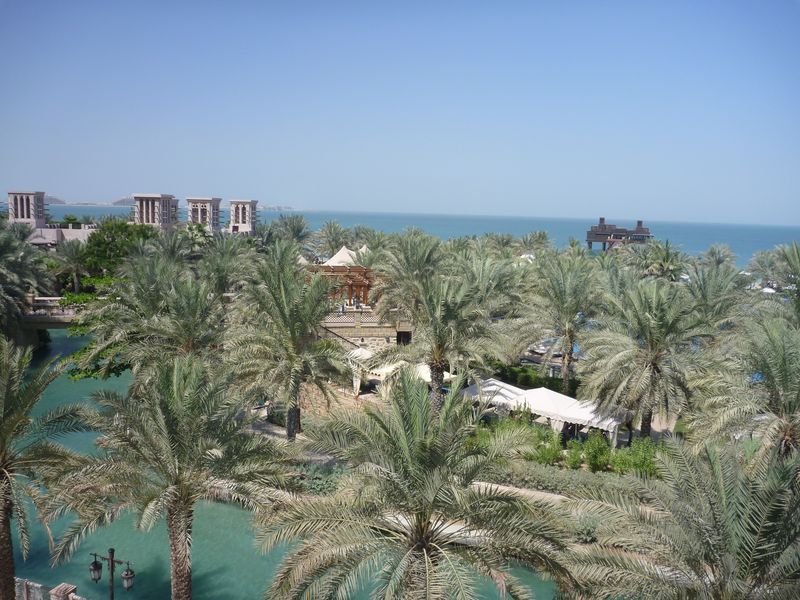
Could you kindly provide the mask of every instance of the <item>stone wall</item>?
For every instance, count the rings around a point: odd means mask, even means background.
[[[343,339],[350,343],[351,347],[361,347],[374,351],[378,351],[397,344],[397,332],[402,331],[410,331],[410,327],[406,324],[400,323],[396,325],[379,321],[376,315],[370,310],[331,313],[325,320],[324,325],[330,338],[342,340]]]

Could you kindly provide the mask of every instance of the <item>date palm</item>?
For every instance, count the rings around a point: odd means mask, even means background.
[[[0,220],[0,332],[8,334],[16,334],[23,314],[29,307],[29,294],[42,292],[50,289],[51,279],[45,264],[45,254],[41,251],[25,242],[31,230],[10,225]]]
[[[657,478],[632,481],[632,490],[643,502],[632,496],[604,494],[599,488],[592,499],[572,503],[572,508],[588,513],[602,524],[598,534],[598,543],[580,553],[581,566],[573,566],[573,575],[591,589],[593,598],[623,598],[723,600],[788,600],[797,597],[800,581],[800,487],[798,460],[789,463],[775,461],[760,469],[752,469],[742,463],[734,445],[718,450],[711,446],[705,447],[698,456],[686,445],[670,438],[656,457]]]
[[[800,364],[800,331],[790,327],[781,319],[774,318],[750,324],[744,332],[743,350],[738,360],[728,361],[728,370],[709,374],[701,388],[704,392],[690,424],[699,444],[722,436],[728,437],[748,433],[762,441],[762,452],[776,452],[781,456],[800,455]]]
[[[793,309],[792,320],[794,327],[800,328],[800,245],[795,241],[790,244],[783,245],[778,248],[779,261],[779,269],[782,279],[785,283],[785,288],[791,292],[790,295]]]
[[[229,350],[228,357],[245,387],[265,393],[285,403],[287,411],[287,437],[292,441],[300,430],[301,396],[306,388],[315,388],[326,398],[330,398],[330,378],[344,370],[344,351],[335,341],[321,338],[323,320],[332,311],[329,282],[321,275],[310,276],[297,264],[297,245],[279,241],[256,264],[250,278],[239,295],[233,307],[233,319],[238,325],[232,327],[226,344]]]
[[[700,321],[708,325],[720,333],[731,329],[740,320],[745,286],[745,280],[734,266],[725,262],[718,264],[711,264],[707,266],[693,266],[689,271],[689,279],[686,285],[686,290]]]
[[[600,406],[609,410],[624,409],[631,411],[641,420],[641,433],[643,437],[650,435],[653,414],[673,419],[684,412],[691,394],[690,380],[700,369],[702,355],[698,342],[708,336],[708,328],[698,321],[681,287],[656,279],[644,279],[622,294],[608,299],[608,313],[599,319],[599,327],[585,333],[582,349],[586,355],[581,364],[582,383],[579,393],[584,398],[598,401]]]
[[[55,547],[53,559],[56,563],[68,559],[86,536],[126,512],[134,513],[138,529],[149,530],[160,520],[166,520],[169,547],[172,600],[190,600],[192,596],[192,534],[195,505],[201,501],[233,502],[252,510],[281,495],[286,456],[281,442],[252,432],[241,410],[241,402],[228,375],[210,372],[208,366],[193,358],[183,357],[161,365],[151,377],[134,385],[128,397],[112,392],[98,392],[93,396],[102,408],[91,421],[102,434],[98,441],[99,453],[88,456],[48,481],[48,497],[41,503],[45,522],[50,522],[68,513],[74,516]]]
[[[59,243],[56,249],[56,254],[58,262],[58,266],[56,272],[61,275],[68,275],[72,282],[72,291],[76,294],[80,292],[81,286],[81,276],[88,274],[85,258],[84,243],[78,240],[69,240]]]
[[[105,375],[120,361],[138,371],[162,360],[164,356],[185,355],[207,356],[221,344],[225,326],[222,295],[212,287],[215,283],[202,281],[172,261],[153,257],[130,261],[122,267],[124,277],[114,284],[106,300],[99,300],[88,308],[81,317],[82,324],[94,339],[88,351],[81,360],[82,366],[89,366],[100,360],[99,373]]]
[[[563,562],[565,534],[558,516],[544,505],[489,485],[472,485],[514,456],[526,442],[521,432],[492,433],[486,444],[475,443],[473,435],[486,406],[475,409],[456,390],[447,395],[438,413],[431,408],[426,385],[404,371],[386,406],[341,412],[313,433],[312,450],[330,454],[353,468],[345,488],[333,496],[295,501],[278,511],[264,512],[259,519],[259,541],[264,552],[288,542],[293,542],[266,595],[270,599],[349,598],[363,581],[373,586],[372,598],[474,599],[478,575],[483,575],[511,599],[532,597],[510,572],[509,562],[513,560],[567,580]]]
[[[539,323],[542,328],[551,330],[561,339],[562,361],[562,388],[565,394],[569,394],[572,365],[574,361],[574,346],[581,332],[586,328],[587,318],[592,316],[598,308],[602,296],[597,285],[597,274],[590,259],[565,253],[555,255],[543,256],[534,265],[532,308],[531,319]]]
[[[339,221],[331,220],[324,223],[322,227],[315,234],[318,253],[325,258],[329,258],[336,254],[341,248],[351,243],[351,236],[350,231],[340,225]]]
[[[64,405],[43,415],[33,416],[44,391],[62,371],[49,362],[30,370],[31,350],[17,348],[5,337],[0,338],[0,600],[15,600],[15,570],[12,540],[12,519],[16,521],[23,557],[27,557],[29,546],[28,515],[26,498],[38,496],[38,478],[53,467],[73,459],[71,453],[54,441],[62,435],[87,429],[83,424],[84,410],[81,406]]]
[[[282,214],[274,223],[276,235],[284,241],[294,243],[302,248],[311,240],[312,233],[304,216],[298,214],[284,215]]]
[[[241,287],[249,272],[254,258],[252,249],[244,236],[218,234],[211,239],[205,248],[202,258],[198,261],[197,268],[199,279],[208,283],[215,293],[220,295],[231,292]]]

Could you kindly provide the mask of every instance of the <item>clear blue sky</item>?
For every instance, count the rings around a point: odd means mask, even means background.
[[[800,0],[468,2],[193,2],[0,0],[0,189],[36,188],[68,200],[110,201],[135,191],[242,197],[312,209],[484,213],[587,217],[610,216],[653,219],[800,224]]]

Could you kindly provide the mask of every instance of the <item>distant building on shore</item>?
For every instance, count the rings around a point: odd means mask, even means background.
[[[214,232],[219,231],[221,227],[220,216],[220,205],[221,199],[216,197],[187,197],[186,199],[188,206],[187,214],[189,223],[204,225],[209,231]]]
[[[254,200],[230,200],[230,219],[228,229],[229,233],[237,233],[252,234],[255,230],[258,220],[256,209],[258,201]]]
[[[641,243],[645,243],[653,237],[649,229],[643,225],[643,220],[638,220],[635,229],[622,228],[612,224],[607,224],[604,217],[600,217],[597,225],[591,226],[587,233],[586,237],[587,247],[592,250],[594,242],[602,244],[602,250],[606,250],[621,244]]]
[[[134,206],[134,223],[151,225],[163,231],[172,229],[178,223],[178,199],[169,194],[133,194]]]
[[[46,197],[44,192],[10,191],[8,195],[8,222],[28,225],[33,231],[27,241],[36,246],[53,247],[61,242],[76,239],[85,242],[96,226],[91,224],[73,224],[67,227],[47,223],[47,215],[45,207]]]

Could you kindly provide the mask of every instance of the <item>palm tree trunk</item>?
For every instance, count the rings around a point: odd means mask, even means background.
[[[191,600],[192,596],[191,551],[191,545],[193,510],[191,508],[187,510],[176,507],[170,507],[167,512],[167,526],[170,554],[171,584],[171,600]]]
[[[10,497],[1,501],[0,508],[0,600],[15,600],[15,566],[14,562],[11,523],[13,505]],[[6,488],[5,492],[9,492],[7,486],[9,482],[5,481]]]
[[[444,384],[444,365],[438,361],[431,361],[429,365],[431,380],[431,393],[430,395],[433,406],[435,410],[439,410],[443,404],[444,400],[444,395],[442,391]]]
[[[290,441],[294,441],[298,432],[302,429],[300,428],[301,410],[298,402],[298,404],[287,409],[286,418],[286,429],[287,439]]]
[[[73,289],[74,293],[78,294],[80,291],[80,277],[79,273],[75,272],[74,272],[72,277],[73,281]]]
[[[564,336],[562,339],[562,392],[565,395],[570,395],[569,385],[570,381],[570,370],[573,360],[573,344],[571,336]]]
[[[646,409],[642,414],[641,420],[640,437],[645,438],[649,438],[651,434],[653,413],[651,409]]]

